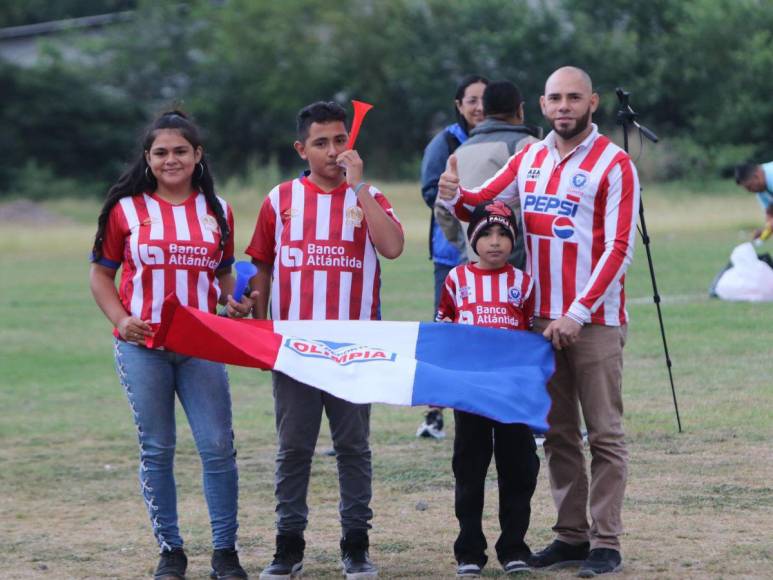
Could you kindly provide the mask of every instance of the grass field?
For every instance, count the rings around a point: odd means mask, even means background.
[[[674,185],[646,191],[644,195],[684,431],[678,435],[644,253],[640,247],[626,282],[631,316],[624,385],[631,465],[624,511],[624,578],[770,578],[773,565],[773,456],[771,452],[773,393],[770,382],[773,335],[773,304],[726,303],[707,299],[707,288],[735,245],[747,237],[761,215],[755,201],[728,183],[704,194]],[[110,327],[91,299],[87,284],[87,256],[98,204],[63,200],[46,205],[63,220],[45,224],[1,223],[0,230],[0,541],[1,576],[19,578],[147,578],[155,564],[156,550],[136,481],[136,437],[129,409],[112,367]],[[376,405],[373,412],[374,512],[371,553],[385,577],[438,578],[454,576],[452,545],[456,530],[451,469],[452,424],[445,441],[418,440],[413,436],[422,411]],[[240,542],[244,566],[256,577],[273,553],[273,413],[267,374],[236,367],[230,370],[240,473]],[[426,258],[427,213],[413,184],[383,185],[407,229],[406,253],[395,262],[383,262],[383,310],[385,319],[429,319],[431,312],[431,265]],[[306,577],[338,577],[337,485],[334,459],[321,455],[315,458],[310,493],[311,516],[306,563]],[[190,559],[189,578],[207,578],[210,551],[207,514],[200,488],[200,470],[186,421],[180,416],[177,464],[181,525]],[[535,550],[549,541],[554,512],[543,461],[528,540]],[[243,189],[229,196],[237,211],[237,249],[246,246],[259,202],[258,195]],[[496,540],[496,479],[489,475],[485,527],[491,545]],[[325,425],[318,448],[331,446]],[[494,560],[485,573],[488,578],[500,575]],[[551,575],[568,579],[571,570]]]

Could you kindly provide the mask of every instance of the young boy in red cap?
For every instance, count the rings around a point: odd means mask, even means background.
[[[523,424],[504,424],[484,417],[461,411],[454,411],[455,429],[453,468],[455,479],[455,512],[461,529],[454,545],[458,577],[478,577],[487,561],[485,537],[482,530],[485,478],[493,453],[498,475],[500,536],[495,547],[499,561],[507,574],[529,570],[525,560],[532,554],[524,539],[530,521],[530,501],[535,489],[539,466],[535,442],[529,427]],[[458,266],[449,272],[442,290],[436,320],[518,330],[529,330],[532,325],[534,302],[530,276],[506,262],[518,234],[512,210],[500,201],[488,201],[476,207],[471,217],[468,234],[472,248],[479,258],[477,263]]]

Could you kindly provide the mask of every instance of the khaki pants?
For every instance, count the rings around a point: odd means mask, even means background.
[[[575,344],[556,353],[556,372],[547,386],[553,402],[548,417],[549,428],[544,445],[552,493],[557,511],[557,521],[553,529],[559,540],[574,545],[589,541],[591,549],[608,548],[619,550],[619,536],[622,532],[621,511],[627,475],[627,455],[622,422],[622,353],[628,326],[616,327],[590,324],[583,327]],[[591,455],[591,475],[589,488],[581,432],[580,410],[587,428]],[[533,331],[542,333],[551,320],[536,318]],[[587,509],[589,503],[591,523],[588,526]]]

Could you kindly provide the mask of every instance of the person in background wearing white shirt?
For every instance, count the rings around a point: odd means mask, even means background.
[[[752,163],[743,164],[735,166],[735,177],[736,183],[751,193],[755,194],[765,213],[766,226],[755,231],[754,238],[760,238],[764,239],[768,237],[773,229],[773,162],[769,162],[761,165]]]

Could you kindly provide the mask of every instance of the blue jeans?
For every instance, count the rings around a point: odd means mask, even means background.
[[[454,267],[442,263],[434,262],[434,311],[431,319],[434,320],[438,310],[442,289],[444,286],[446,278],[449,273]]]
[[[183,546],[183,540],[179,533],[175,483],[173,468],[176,439],[175,416],[175,393],[179,399],[187,416],[203,467],[203,488],[209,511],[214,549],[234,548],[238,526],[237,516],[238,480],[232,427],[231,404],[228,380],[224,365],[160,350],[153,350],[116,340],[115,345],[116,370],[127,395],[137,428],[140,451],[139,476],[141,491],[147,507],[155,537],[162,551]]]

